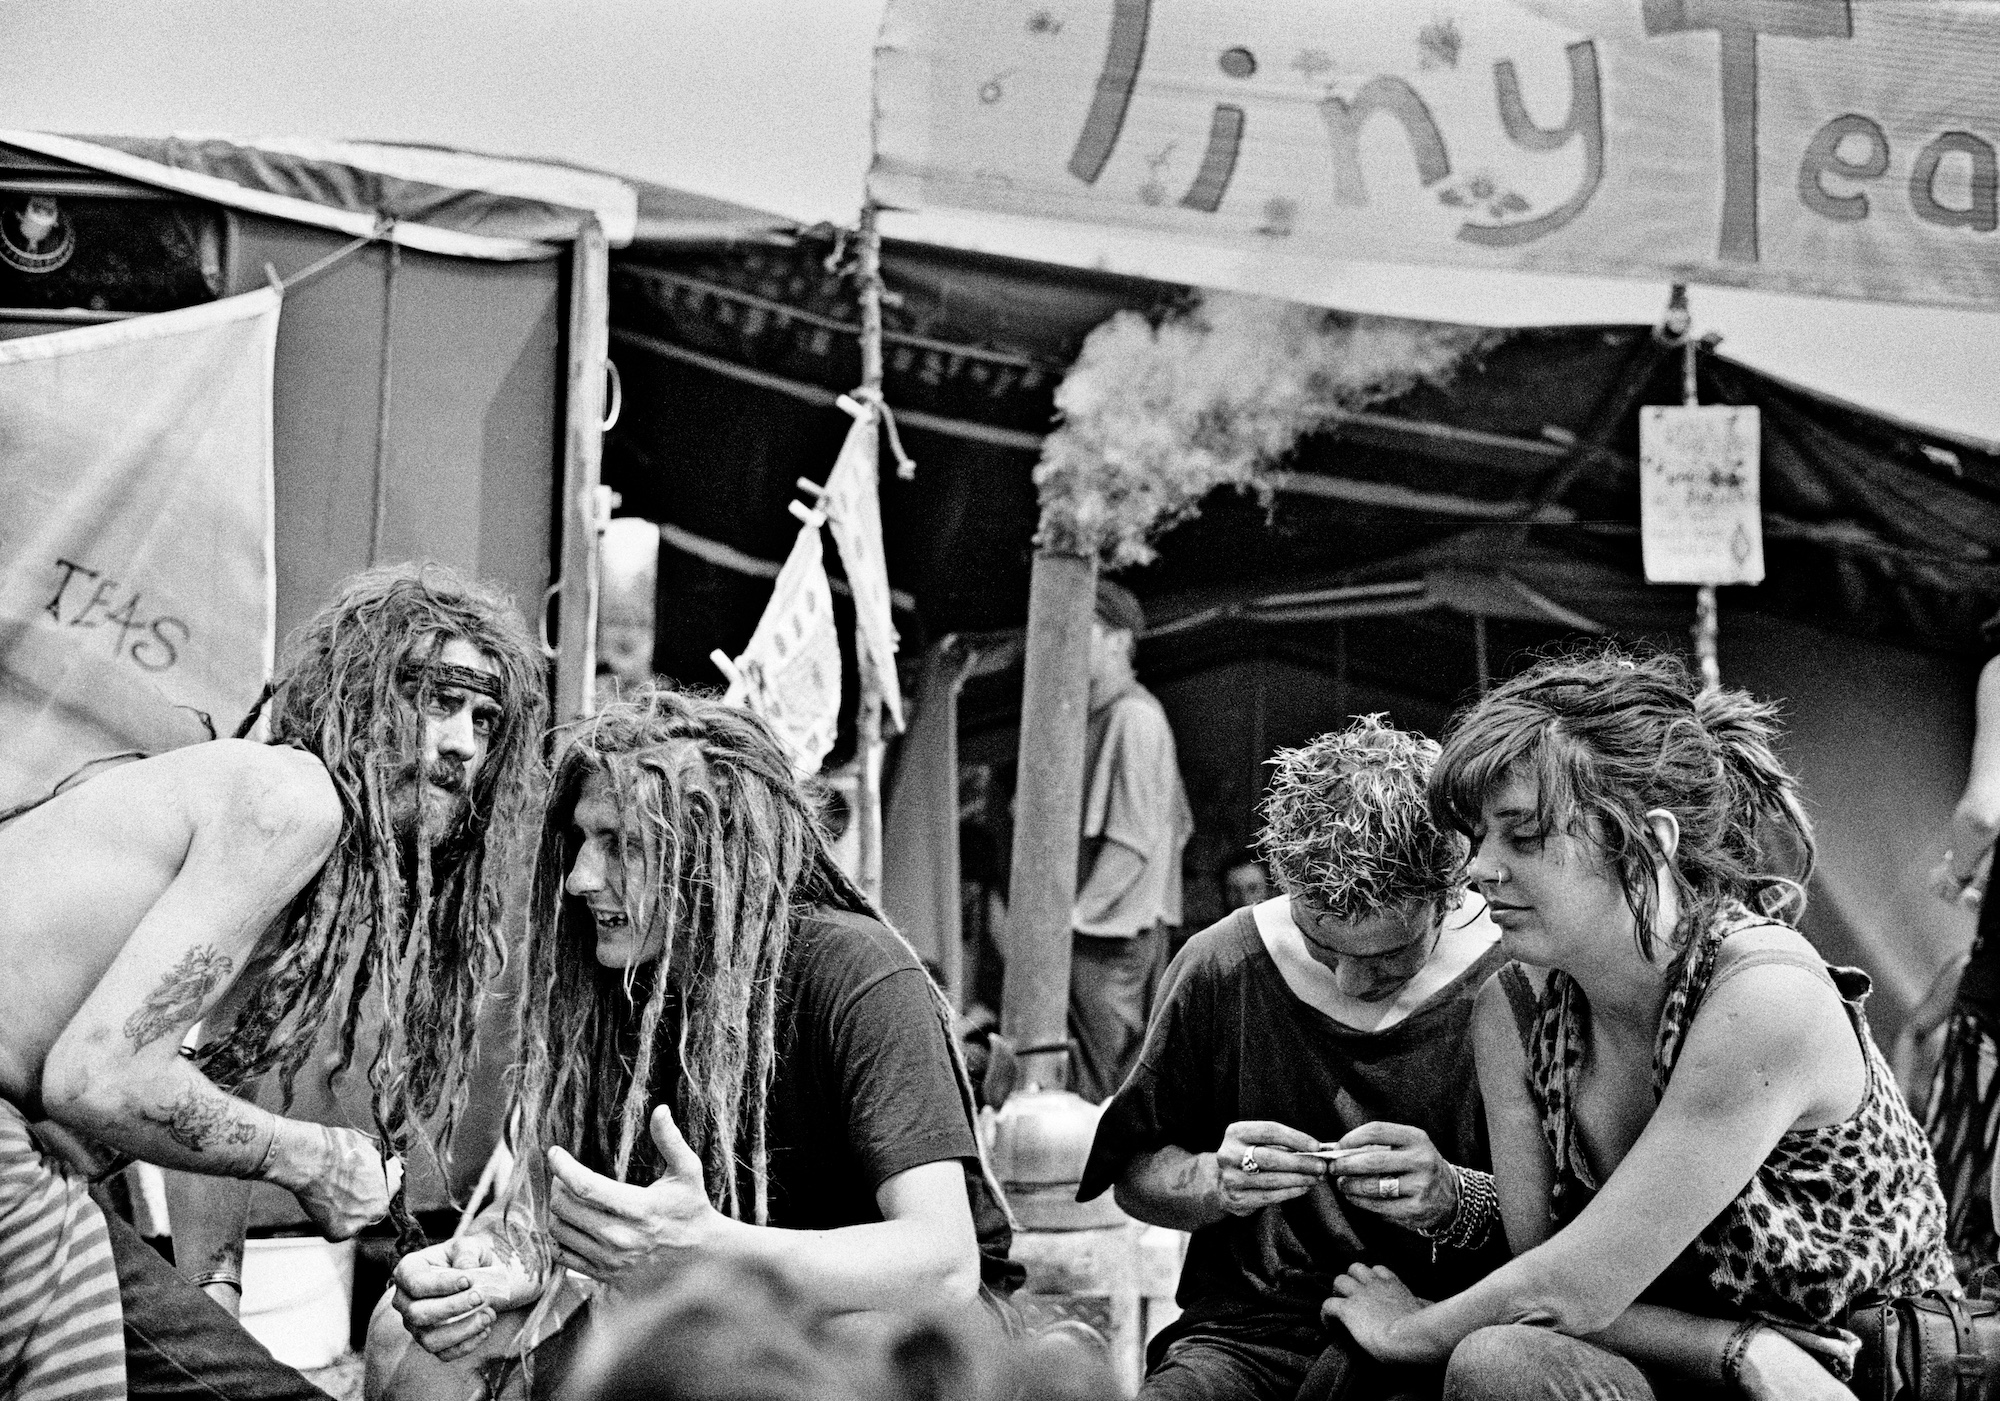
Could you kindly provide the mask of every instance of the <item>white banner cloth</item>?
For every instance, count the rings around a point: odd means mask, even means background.
[[[0,343],[0,810],[34,799],[90,761],[126,751],[156,752],[207,738],[203,715],[227,735],[254,703],[272,665],[275,626],[272,502],[272,393],[279,295],[265,289],[196,308]]]
[[[1708,282],[1799,293],[1991,308],[2000,298],[2000,4],[1977,0],[1474,0],[1447,7],[1366,0],[1140,0],[968,5],[952,0],[889,0],[876,62],[877,151],[870,192],[889,207],[1078,231],[1109,268],[1295,298],[1334,260]]]
[[[828,518],[854,600],[858,644],[871,657],[895,732],[904,729],[901,692],[895,658],[899,639],[893,625],[891,592],[887,576],[877,479],[879,408],[869,404],[852,423],[834,467],[825,484],[822,505]]]
[[[772,596],[744,652],[731,663],[720,651],[712,655],[732,681],[724,702],[746,707],[771,723],[801,774],[815,773],[836,740],[841,696],[839,644],[818,522],[802,527],[775,583]]]

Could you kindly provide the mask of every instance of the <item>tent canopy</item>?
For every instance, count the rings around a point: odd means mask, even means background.
[[[1125,577],[1164,621],[1280,590],[1362,583],[1462,562],[1537,578],[1536,589],[1568,613],[1651,632],[1679,626],[1692,591],[1645,585],[1638,564],[1637,406],[1681,402],[1680,354],[1643,326],[1517,330],[1442,387],[1423,388],[1305,439],[1281,465],[1273,502],[1220,494],[1162,540],[1159,561]],[[849,286],[825,265],[830,245],[809,235],[792,246],[673,253],[637,250],[613,261],[613,351],[628,385],[628,417],[606,442],[606,474],[632,510],[765,561],[783,557],[794,478],[832,460],[844,422],[831,397],[859,382],[858,323]],[[1017,626],[1023,619],[1036,501],[1028,475],[1053,416],[1053,391],[1090,330],[1119,309],[1166,315],[1198,294],[1185,287],[893,242],[887,246],[886,387],[920,471],[884,484],[892,582],[913,596],[926,635]],[[1745,608],[1964,657],[1983,647],[1979,625],[2000,607],[2000,457],[1990,445],[1910,426],[1769,377],[1703,347],[1697,372],[1703,403],[1759,404],[1764,414],[1763,485],[1769,577],[1762,587],[1724,589],[1724,613]],[[692,609],[663,643],[666,669],[704,680],[707,650],[745,636],[762,598],[749,579],[736,602],[725,570],[674,607]],[[718,569],[682,552],[682,569]],[[734,491],[696,490],[724,479]]]
[[[1140,666],[1174,721],[1199,827],[1189,852],[1190,912],[1199,919],[1204,871],[1248,837],[1268,753],[1366,709],[1432,732],[1485,678],[1515,670],[1534,649],[1596,633],[1685,649],[1693,589],[1645,584],[1638,545],[1637,407],[1682,402],[1681,353],[1643,325],[1515,330],[1443,386],[1419,389],[1304,439],[1280,465],[1270,501],[1222,492],[1159,541],[1159,559],[1122,575],[1149,606]],[[1964,917],[1928,899],[1921,878],[1965,770],[1972,665],[1986,653],[1980,625],[2000,608],[2000,456],[1986,445],[1912,427],[1765,376],[1702,347],[1697,354],[1701,400],[1761,407],[1767,582],[1721,590],[1724,677],[1788,704],[1789,747],[1821,819],[1822,863],[1808,928],[1831,958],[1865,962],[1882,983],[1884,1035],[1969,933]],[[847,422],[832,400],[859,381],[858,314],[830,238],[807,232],[791,246],[625,253],[612,262],[612,348],[626,387],[626,414],[606,440],[604,474],[631,513],[663,522],[656,666],[681,681],[715,685],[708,650],[739,648],[755,624],[794,528],[785,503],[832,464]],[[917,473],[883,480],[886,546],[910,677],[917,652],[953,633],[986,655],[980,636],[1022,626],[1038,504],[1030,475],[1053,417],[1053,392],[1091,329],[1120,309],[1167,316],[1199,295],[1190,288],[893,241],[886,248],[886,390]],[[1020,681],[1004,671],[967,680],[959,712],[963,762],[1007,767]]]
[[[794,226],[789,220],[725,201],[560,163],[491,156],[433,146],[288,138],[68,136],[0,130],[0,143],[229,206],[359,235],[379,235],[409,247],[459,257],[515,261],[553,256],[559,245],[573,240],[584,217],[595,217],[612,247],[702,245],[783,239]]]

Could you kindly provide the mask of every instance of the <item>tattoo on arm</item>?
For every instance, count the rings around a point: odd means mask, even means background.
[[[231,1101],[211,1088],[206,1094],[198,1087],[189,1087],[175,1103],[145,1113],[145,1117],[164,1126],[170,1137],[191,1152],[204,1153],[213,1144],[239,1145],[251,1142],[257,1136],[257,1127],[233,1113]]]
[[[233,969],[232,959],[217,952],[212,945],[190,948],[126,1022],[123,1031],[137,1051],[171,1033],[182,1032],[196,1020],[206,999]]]

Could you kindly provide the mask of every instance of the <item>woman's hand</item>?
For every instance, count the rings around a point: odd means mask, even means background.
[[[1325,1163],[1307,1155],[1319,1145],[1311,1136],[1281,1123],[1265,1121],[1244,1121],[1231,1124],[1213,1159],[1216,1173],[1215,1200],[1224,1212],[1239,1217],[1301,1196],[1325,1176]]]
[[[1351,1131],[1338,1142],[1341,1148],[1367,1147],[1371,1149],[1329,1164],[1338,1189],[1346,1201],[1412,1230],[1440,1231],[1454,1219],[1459,1209],[1459,1185],[1457,1171],[1441,1156],[1423,1129],[1401,1124],[1374,1122]]]
[[[1428,1303],[1412,1294],[1388,1268],[1357,1263],[1332,1282],[1335,1292],[1321,1307],[1322,1322],[1342,1324],[1362,1349],[1381,1361],[1396,1363],[1440,1363],[1449,1357],[1449,1348],[1439,1352],[1397,1326]]]
[[[1753,1401],[1852,1401],[1852,1394],[1815,1356],[1773,1328],[1761,1328],[1751,1336],[1740,1367],[1741,1393]]]

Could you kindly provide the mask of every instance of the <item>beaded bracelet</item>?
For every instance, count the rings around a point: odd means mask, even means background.
[[[1421,1229],[1420,1233],[1436,1247],[1464,1250],[1476,1249],[1488,1240],[1498,1215],[1494,1177],[1488,1173],[1451,1165],[1458,1187],[1458,1208],[1450,1220],[1441,1228]]]
[[[1754,1317],[1742,1321],[1731,1334],[1724,1346],[1721,1359],[1721,1370],[1724,1383],[1734,1391],[1740,1391],[1742,1382],[1741,1371],[1748,1345],[1754,1334],[1763,1328],[1763,1323]]]

